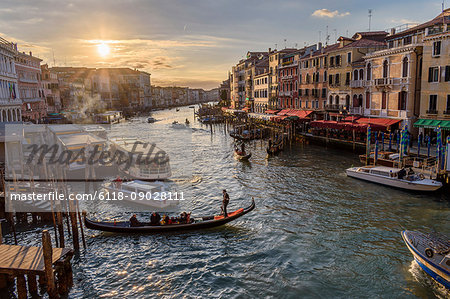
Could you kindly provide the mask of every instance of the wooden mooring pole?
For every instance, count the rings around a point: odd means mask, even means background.
[[[55,284],[55,280],[52,263],[52,258],[53,252],[51,242],[51,238],[49,233],[46,229],[42,233],[42,241],[44,261],[45,274],[45,278],[47,286],[47,293],[49,294],[49,298],[57,298],[58,296],[56,290]]]

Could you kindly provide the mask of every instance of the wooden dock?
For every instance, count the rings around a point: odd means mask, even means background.
[[[52,248],[50,234],[45,229],[42,233],[42,247],[10,245],[2,244],[1,233],[0,236],[0,293],[8,292],[8,289],[13,290],[15,284],[18,298],[39,297],[37,277],[39,278],[40,294],[41,298],[47,291],[49,298],[58,298],[66,295],[73,284],[73,277],[71,263],[70,264],[73,254],[73,250],[68,248]]]
[[[45,272],[43,249],[42,247],[33,247],[13,245],[0,245],[0,274],[7,274],[11,275],[20,274],[28,274],[41,275]],[[72,249],[66,248],[52,248],[52,264],[55,265],[59,260],[63,261],[68,255],[72,256]]]

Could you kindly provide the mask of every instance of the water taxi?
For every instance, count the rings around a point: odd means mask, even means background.
[[[180,198],[173,199],[171,195],[171,199],[162,200],[162,194],[164,193],[169,194],[168,188],[166,184],[160,181],[148,182],[139,180],[135,180],[123,182],[116,179],[116,180],[107,182],[103,184],[103,187],[112,194],[115,194],[116,198],[121,193],[123,202],[130,203],[156,209],[160,211],[176,207],[179,204]]]
[[[147,180],[167,180],[171,175],[171,169],[168,154],[154,144],[135,138],[125,138],[120,137],[118,138],[110,138],[110,151],[113,156],[117,150],[125,154],[128,160],[131,156],[133,160],[128,166],[128,163],[122,163],[118,164],[118,168],[126,175],[136,179]],[[160,159],[162,155],[164,162],[157,159],[157,154]],[[138,158],[144,163],[136,163]]]
[[[414,257],[415,260],[423,270],[435,280],[449,290],[450,290],[450,239],[447,237],[437,233],[427,234],[419,232],[405,230],[401,233],[403,240]]]
[[[394,168],[382,166],[363,166],[361,167],[356,167],[348,168],[346,171],[347,176],[385,185],[398,188],[417,191],[435,191],[442,187],[442,183],[438,181],[430,179],[426,179],[422,173],[414,173],[411,169],[408,174],[407,171],[403,169]]]

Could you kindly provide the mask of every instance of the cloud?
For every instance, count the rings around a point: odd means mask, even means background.
[[[390,21],[391,23],[400,24],[420,24],[420,22],[414,21],[407,19],[401,18],[403,19],[391,19]]]
[[[341,13],[337,10],[333,11],[331,11],[327,9],[317,9],[319,10],[315,10],[312,14],[312,16],[322,18],[328,17],[326,18],[342,17],[350,15],[350,13],[349,12],[345,12]]]

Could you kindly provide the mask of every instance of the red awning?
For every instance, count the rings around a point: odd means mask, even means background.
[[[297,116],[301,119],[303,119],[305,118],[313,112],[313,111],[300,110],[292,109],[285,114],[285,115],[292,116]]]
[[[268,114],[275,114],[280,110],[266,110],[265,113]]]
[[[271,120],[272,121],[281,121],[287,118],[288,117],[290,117],[285,115],[283,116],[278,115],[271,117],[270,121]]]
[[[357,121],[357,123],[367,124],[374,125],[383,126],[386,128],[387,128],[392,125],[396,124],[402,121],[401,119],[380,118],[379,118],[359,118]]]
[[[361,116],[357,115],[349,115],[351,116],[346,116],[343,120],[343,121],[350,122],[354,122],[361,118]]]
[[[348,122],[336,121],[330,121],[320,120],[318,121],[313,121],[310,123],[311,127],[322,128],[345,130],[351,131],[352,130],[363,132],[367,131],[368,124],[352,123]],[[381,131],[385,129],[385,127],[378,125],[373,124],[375,125],[371,125],[371,130],[374,131]]]
[[[290,109],[285,109],[281,110],[281,111],[276,114],[278,115],[287,115],[288,112],[292,110]]]

